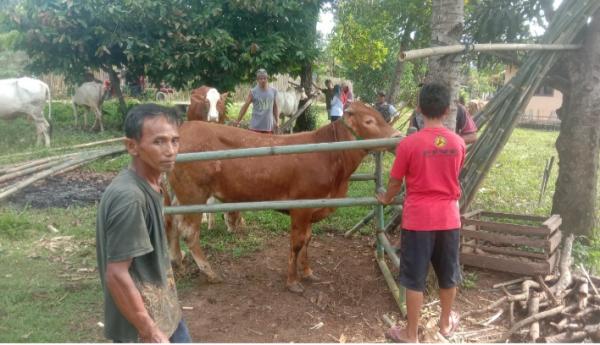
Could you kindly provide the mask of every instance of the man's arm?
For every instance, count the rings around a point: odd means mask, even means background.
[[[477,141],[478,137],[476,132],[472,132],[474,133],[461,134],[461,136],[463,139],[466,145],[472,144],[473,143]]]
[[[252,92],[249,92],[249,93],[244,104],[243,105],[240,110],[238,118],[235,123],[236,127],[240,122],[244,116],[250,104],[253,101]]]
[[[465,123],[461,131],[460,137],[461,136],[467,145],[471,144],[477,141],[477,127],[468,111],[465,108]]]
[[[168,343],[169,339],[157,326],[154,321],[150,316],[145,306],[141,295],[129,273],[129,268],[132,262],[132,259],[116,262],[108,262],[105,275],[107,287],[118,309],[125,317],[137,330],[142,342],[164,343]]]
[[[400,191],[402,186],[402,180],[398,180],[392,177],[390,177],[388,185],[387,191],[376,194],[376,197],[379,202],[385,205],[391,204],[396,196]]]

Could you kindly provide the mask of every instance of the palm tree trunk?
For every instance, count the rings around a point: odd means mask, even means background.
[[[600,78],[600,12],[597,12],[585,34],[583,49],[570,55],[566,62],[570,87],[565,89],[563,95],[563,104],[558,113],[561,123],[560,133],[556,143],[559,159],[559,169],[553,201],[552,213],[561,215],[563,221],[561,228],[565,231],[583,235],[592,235],[595,220],[597,184],[600,146]]]
[[[432,0],[432,45],[448,45],[459,44],[459,40],[463,31],[464,11],[464,0]],[[429,61],[429,70],[425,82],[439,82],[449,87],[451,97],[450,108],[450,115],[444,120],[444,125],[454,132],[456,124],[456,106],[455,101],[457,101],[459,88],[461,55],[448,55],[437,57],[431,57]]]

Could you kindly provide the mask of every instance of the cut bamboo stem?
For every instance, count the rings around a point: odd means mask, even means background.
[[[530,44],[508,43],[488,43],[486,44],[473,44],[459,45],[439,46],[413,50],[402,52],[399,55],[399,61],[403,62],[432,56],[474,52],[507,51],[550,51],[573,50],[581,49],[581,45],[577,44]]]
[[[125,148],[119,147],[121,148],[114,148],[90,154],[86,154],[81,157],[75,157],[49,169],[35,174],[24,180],[20,181],[9,187],[0,190],[0,201],[39,180],[49,176],[66,172],[75,169],[92,161],[102,157],[121,153],[125,151]]]

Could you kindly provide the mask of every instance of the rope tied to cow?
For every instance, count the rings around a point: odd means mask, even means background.
[[[348,125],[343,116],[342,116],[340,120],[337,121],[341,121],[345,127],[349,130],[352,136],[357,140],[363,140],[363,138],[356,133],[352,127]]]

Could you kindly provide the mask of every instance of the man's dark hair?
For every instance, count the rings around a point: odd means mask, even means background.
[[[385,97],[386,95],[384,91],[379,91],[377,94],[377,96],[381,97]]]
[[[438,83],[430,83],[423,86],[419,94],[419,105],[423,115],[429,118],[441,118],[450,104],[450,95],[447,87]]]
[[[143,124],[146,119],[162,116],[166,118],[169,123],[179,126],[181,122],[174,109],[152,103],[137,105],[129,111],[124,122],[124,131],[126,137],[138,141],[141,139],[142,135]]]

